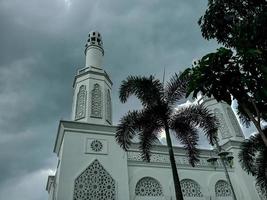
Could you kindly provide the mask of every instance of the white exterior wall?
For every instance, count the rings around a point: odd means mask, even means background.
[[[127,165],[127,157],[125,152],[115,143],[114,132],[114,127],[109,127],[113,132],[109,132],[103,131],[101,134],[101,130],[73,130],[69,130],[65,129],[62,141],[62,145],[64,145],[63,153],[61,159],[61,163],[58,169],[59,174],[58,179],[59,185],[58,183],[57,195],[56,199],[61,200],[72,200],[74,192],[74,181],[96,158],[106,170],[112,177],[116,181],[117,194],[116,192],[117,199],[123,199],[127,200],[129,196],[128,176]],[[86,143],[88,139],[98,139],[102,141],[106,141],[107,147],[107,152],[104,154],[90,153],[86,153]],[[75,126],[72,128],[76,129],[75,124],[82,124],[80,123],[74,123],[70,125]],[[60,143],[60,140],[57,141]]]

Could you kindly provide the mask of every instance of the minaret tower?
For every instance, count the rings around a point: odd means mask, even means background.
[[[87,42],[85,46],[85,52],[86,60],[85,67],[79,70],[78,71],[75,77],[73,85],[74,91],[72,113],[72,120],[81,122],[85,122],[95,124],[108,125],[112,125],[112,114],[111,91],[112,83],[107,73],[103,69],[104,51],[102,38],[99,32],[93,31],[89,33]]]
[[[242,141],[244,140],[244,136],[240,126],[236,117],[231,107],[231,106],[224,102],[217,102],[216,99],[212,98],[208,98],[204,96],[204,98],[203,96],[199,102],[199,103],[205,106],[213,112],[218,119],[220,124],[220,126],[218,132],[218,136],[220,145],[222,145],[229,141]]]

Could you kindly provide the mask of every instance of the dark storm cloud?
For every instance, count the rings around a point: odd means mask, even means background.
[[[72,82],[76,70],[84,66],[84,46],[89,30],[99,30],[103,36],[105,52],[105,69],[110,75],[114,83],[113,91],[114,123],[116,124],[121,116],[129,109],[139,107],[138,102],[133,99],[128,104],[121,106],[118,100],[118,89],[121,81],[129,75],[147,75],[154,74],[157,78],[162,78],[163,68],[166,68],[166,78],[190,65],[193,60],[216,48],[216,43],[204,41],[197,25],[197,20],[205,9],[206,1],[184,0],[177,1],[165,0],[152,0],[148,1],[140,0],[132,1],[116,0],[112,1],[74,0],[29,0],[25,1],[17,0],[1,0],[0,5],[0,99],[0,157],[1,161],[0,170],[0,199],[4,197],[10,190],[13,180],[17,180],[15,193],[9,198],[10,200],[18,198],[26,179],[29,179],[28,188],[40,181],[40,176],[54,168],[56,164],[52,150],[56,134],[57,123],[60,118],[69,119],[72,100]],[[46,180],[41,179],[44,181],[36,194],[20,196],[20,199],[47,199],[44,189]]]

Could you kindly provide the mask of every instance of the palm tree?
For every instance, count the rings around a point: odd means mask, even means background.
[[[122,117],[118,126],[116,134],[116,139],[119,145],[126,151],[131,144],[134,137],[138,134],[140,141],[139,149],[141,150],[142,158],[147,161],[150,162],[151,149],[153,144],[157,139],[161,131],[165,130],[166,137],[170,160],[174,183],[176,198],[178,200],[183,200],[181,188],[176,166],[170,134],[170,130],[174,133],[175,137],[182,143],[187,151],[190,164],[193,166],[198,162],[199,151],[196,147],[199,139],[197,127],[201,127],[212,146],[215,142],[218,123],[215,117],[205,108],[199,105],[193,105],[177,110],[174,109],[178,101],[184,98],[187,86],[187,78],[180,79],[176,73],[165,86],[158,80],[152,76],[148,77],[130,76],[122,82],[119,93],[119,97],[122,103],[126,102],[129,96],[134,95],[140,100],[144,109],[129,111],[126,115]]]
[[[239,154],[239,160],[243,169],[249,174],[256,177],[256,183],[262,191],[267,191],[267,148],[264,143],[259,133],[256,134],[249,137],[251,138],[245,140],[241,147],[241,150]],[[263,132],[267,137],[267,128],[263,128]],[[267,193],[264,193],[265,197],[267,198]]]

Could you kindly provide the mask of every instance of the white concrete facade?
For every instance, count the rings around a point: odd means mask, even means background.
[[[86,67],[78,71],[73,84],[74,91],[71,121],[60,121],[54,149],[59,161],[55,176],[49,176],[46,188],[49,195],[49,200],[140,200],[148,199],[159,200],[175,200],[173,181],[167,146],[159,144],[153,146],[153,152],[150,163],[142,161],[137,144],[133,144],[128,152],[124,152],[115,141],[116,126],[112,126],[111,89],[112,83],[102,66],[104,53],[101,35],[96,31],[90,33],[89,40],[86,47]],[[213,164],[207,161],[215,152],[211,150],[201,150],[199,163],[194,167],[190,166],[184,150],[180,147],[174,147],[175,157],[184,197],[188,200],[231,200],[232,196],[222,163],[219,159]],[[227,166],[233,187],[238,200],[261,200],[255,187],[255,181],[253,177],[247,175],[241,168],[237,156],[244,137],[231,108],[226,104],[222,104],[210,99],[206,99],[199,101],[214,111],[223,125],[219,132],[220,143],[225,151],[231,152],[234,158],[232,163]]]

